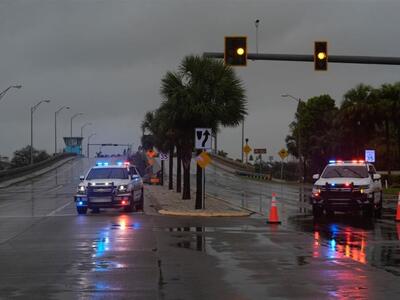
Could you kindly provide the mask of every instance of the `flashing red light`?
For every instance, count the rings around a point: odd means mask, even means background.
[[[357,160],[352,160],[352,163],[357,163]]]
[[[359,160],[359,163],[364,163],[366,161],[362,160]]]
[[[125,161],[124,164],[125,165],[130,165],[130,162],[129,161]]]
[[[351,186],[350,185],[350,184],[346,182],[345,185],[347,187]]]
[[[126,205],[127,203],[124,199],[122,202],[122,205]]]
[[[343,161],[341,160],[337,160],[336,163],[343,163]]]

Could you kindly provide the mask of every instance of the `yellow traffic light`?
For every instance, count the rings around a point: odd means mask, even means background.
[[[318,59],[322,60],[326,58],[326,54],[323,52],[319,52],[317,56],[318,58]]]
[[[238,55],[242,56],[245,52],[245,50],[244,49],[240,47],[239,49],[238,47],[236,51]]]
[[[317,41],[315,42],[314,43],[314,69],[317,71],[326,71],[328,67],[328,55],[327,42],[325,41]]]
[[[232,36],[230,37],[225,37],[224,59],[225,65],[234,66],[247,66],[247,36]]]

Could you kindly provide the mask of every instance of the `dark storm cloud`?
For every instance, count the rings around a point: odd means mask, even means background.
[[[188,54],[200,54],[204,51],[223,51],[223,35],[248,35],[250,51],[255,52],[255,36],[254,19],[260,19],[259,52],[311,53],[314,39],[328,39],[330,54],[397,55],[399,46],[398,13],[400,6],[397,1],[356,1],[330,0],[291,1],[237,0],[203,1],[187,0],[131,1],[113,0],[1,0],[0,5],[0,90],[12,83],[23,83],[24,89],[10,92],[0,104],[0,127],[14,130],[1,130],[2,142],[0,152],[10,154],[14,149],[27,144],[29,131],[29,107],[40,99],[51,98],[53,102],[41,107],[35,115],[35,141],[43,148],[52,149],[53,112],[61,105],[70,105],[72,109],[60,115],[60,135],[69,135],[69,117],[76,112],[84,112],[85,116],[76,119],[76,134],[82,124],[89,121],[95,125],[86,128],[85,133],[96,132],[97,141],[132,142],[138,144],[140,133],[140,123],[145,112],[156,108],[161,100],[159,93],[160,79],[166,71],[176,69],[182,57]],[[339,101],[345,91],[360,82],[378,84],[399,80],[398,67],[336,65],[330,64],[329,72],[316,74],[309,63],[261,62],[249,62],[249,67],[237,71],[248,89],[249,116],[246,122],[246,134],[254,145],[266,146],[274,153],[282,147],[295,109],[295,104],[279,96],[287,92],[303,99],[328,92]],[[220,146],[238,157],[240,149],[240,128],[221,130]]]

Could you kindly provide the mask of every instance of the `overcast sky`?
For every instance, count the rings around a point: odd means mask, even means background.
[[[133,143],[136,149],[141,135],[140,124],[146,111],[157,109],[161,99],[159,92],[160,80],[166,71],[176,69],[184,55],[213,51],[223,51],[223,39],[225,35],[248,35],[249,52],[255,52],[255,20],[259,18],[259,52],[274,53],[312,54],[314,40],[328,40],[330,55],[349,55],[400,56],[400,1],[378,0],[144,0],[0,0],[0,92],[11,84],[23,84],[23,89],[10,91],[0,102],[0,155],[11,155],[14,150],[29,144],[30,130],[30,107],[42,99],[51,99],[51,103],[42,105],[34,114],[34,147],[54,152],[54,112],[64,104],[72,108],[59,114],[59,137],[69,135],[69,122],[71,115],[81,112],[86,114],[74,120],[74,135],[80,135],[80,127],[88,121],[94,124],[85,128],[84,135],[96,133],[91,142]],[[340,64],[329,64],[329,72],[314,72],[312,63],[298,62],[285,62],[249,61],[248,67],[236,69],[245,84],[248,100],[248,118],[245,123],[246,133],[252,147],[267,148],[269,154],[278,152],[285,144],[284,140],[296,109],[296,103],[280,96],[285,93],[304,99],[325,93],[329,94],[340,104],[344,92],[361,82],[378,86],[383,83],[399,81],[400,66],[371,66]],[[218,146],[234,157],[240,157],[241,145],[241,128],[221,129]]]

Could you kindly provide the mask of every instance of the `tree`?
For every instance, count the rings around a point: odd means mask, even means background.
[[[299,157],[298,148],[299,143],[298,140],[301,139],[301,147],[300,152],[303,158],[303,165],[304,177],[309,176],[308,167],[312,172],[318,172],[335,151],[337,145],[335,141],[337,137],[333,122],[337,113],[337,108],[333,99],[328,95],[322,95],[317,97],[313,97],[304,102],[300,102],[295,116],[295,120],[290,125],[291,134],[286,137],[286,141],[288,150],[293,156]]]
[[[174,129],[176,139],[175,143],[180,147],[184,172],[183,199],[190,199],[190,165],[194,143],[194,128],[199,127],[208,127],[214,132],[218,131],[218,126],[238,126],[246,114],[246,101],[242,83],[236,76],[232,68],[223,64],[223,62],[199,56],[187,56],[182,61],[177,72],[168,72],[162,80],[161,93],[164,99],[161,107],[167,111],[168,124]],[[197,171],[197,185],[196,208],[201,208],[201,179],[202,171],[198,166]]]
[[[31,147],[27,146],[23,148],[14,152],[14,155],[11,161],[11,164],[13,168],[26,166],[30,164],[30,153]],[[37,150],[33,147],[33,162],[36,163],[47,159],[51,156],[45,152],[47,151],[41,150]]]

